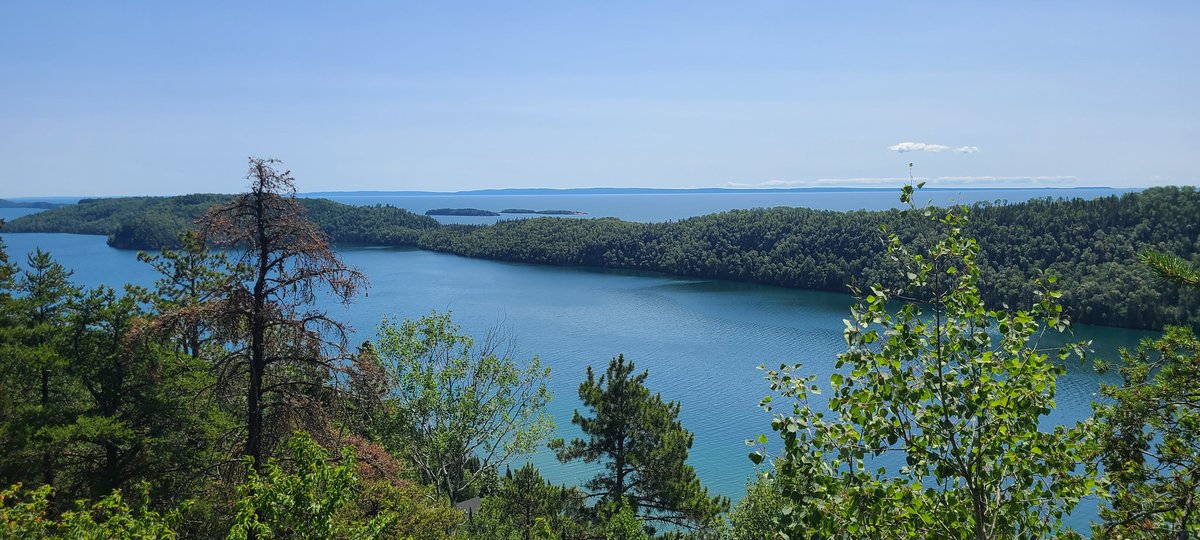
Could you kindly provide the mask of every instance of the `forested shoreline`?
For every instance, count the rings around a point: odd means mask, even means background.
[[[634,223],[611,218],[593,219],[531,218],[478,226],[440,224],[433,219],[389,206],[352,206],[321,199],[300,199],[313,219],[334,243],[416,247],[471,257],[539,264],[627,269],[836,292],[877,282],[893,284],[892,267],[882,250],[880,228],[885,227],[918,244],[929,241],[929,224],[899,210],[842,212],[785,207],[730,211],[666,223]],[[1059,277],[1065,308],[1081,323],[1148,329],[1200,322],[1200,293],[1178,286],[1160,287],[1145,268],[1132,263],[1140,251],[1153,249],[1200,264],[1200,193],[1189,187],[1158,187],[1135,193],[1091,199],[1036,199],[1016,204],[974,204],[968,231],[983,245],[981,291],[989,306],[1018,305],[1031,300],[1039,274],[1048,270]],[[182,197],[85,200],[78,205],[22,217],[5,226],[7,232],[61,232],[108,235],[110,246],[131,249],[157,249],[168,245],[208,207],[229,197],[220,195],[191,195]]]

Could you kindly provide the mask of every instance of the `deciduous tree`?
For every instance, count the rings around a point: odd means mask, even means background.
[[[767,371],[772,388],[791,400],[785,405],[763,404],[775,413],[771,426],[782,437],[783,449],[775,464],[775,478],[787,502],[778,527],[790,538],[933,538],[985,540],[1041,537],[1061,529],[1061,519],[1088,489],[1090,480],[1072,474],[1080,461],[1081,427],[1042,429],[1042,420],[1054,407],[1055,382],[1074,347],[1065,347],[1052,355],[1035,347],[1042,331],[1063,331],[1067,325],[1056,291],[1040,291],[1031,310],[987,310],[979,294],[979,245],[965,234],[966,208],[954,208],[941,215],[912,208],[936,220],[940,236],[930,246],[907,246],[896,233],[888,235],[887,252],[903,273],[903,288],[872,287],[852,309],[844,331],[848,350],[837,357],[828,414],[812,402],[821,389],[795,365]],[[910,203],[914,187],[906,185],[901,200]],[[765,455],[756,451],[750,458],[761,463]]]
[[[409,457],[427,482],[456,502],[474,494],[480,482],[495,475],[497,466],[516,456],[528,454],[544,442],[554,425],[544,411],[551,395],[545,384],[550,372],[536,357],[523,365],[516,362],[506,344],[494,331],[478,343],[451,321],[449,314],[433,314],[414,321],[395,322],[387,319],[380,325],[377,352],[386,376],[391,414],[385,444],[393,451]]]

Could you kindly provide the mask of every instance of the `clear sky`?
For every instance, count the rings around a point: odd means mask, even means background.
[[[942,184],[1135,186],[1200,183],[1200,2],[697,2],[329,2],[48,2],[0,0],[0,196],[159,194],[239,191],[247,156],[277,157],[293,170],[302,190],[451,190],[504,187],[873,185],[903,175],[912,160],[918,174]]]

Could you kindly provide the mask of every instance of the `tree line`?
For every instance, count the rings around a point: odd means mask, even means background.
[[[635,223],[612,219],[519,219],[484,226],[440,225],[431,218],[389,206],[351,206],[320,199],[301,200],[322,231],[335,243],[408,246],[472,257],[541,264],[628,269],[837,292],[878,281],[895,286],[895,275],[877,236],[880,226],[902,231],[907,241],[928,245],[933,231],[927,224],[899,210],[839,212],[787,207],[731,211],[665,223]],[[1064,303],[1077,322],[1145,329],[1200,322],[1200,293],[1179,285],[1162,286],[1144,266],[1135,264],[1138,252],[1151,249],[1200,265],[1200,193],[1189,187],[1157,187],[1135,193],[1092,199],[1037,199],[1015,204],[977,203],[968,227],[982,245],[980,291],[990,308],[1031,302],[1040,272],[1058,275]],[[205,209],[228,196],[192,195],[179,197],[84,200],[78,205],[21,217],[4,228],[12,232],[65,232],[108,235],[114,247],[153,249],[176,246],[177,239]]]

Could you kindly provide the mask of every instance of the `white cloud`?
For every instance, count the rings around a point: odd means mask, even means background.
[[[947,151],[952,151],[956,153],[970,154],[977,153],[981,150],[976,146],[962,146],[954,148],[945,145],[916,142],[902,142],[889,147],[890,150],[900,153],[915,152],[931,152],[935,153]]]
[[[962,176],[914,177],[916,182],[927,182],[930,187],[1067,187],[1079,184],[1080,179],[1074,176],[1057,175],[1059,176]],[[774,180],[758,183],[743,183],[729,182],[725,186],[735,188],[776,188],[799,187],[889,187],[907,183],[908,177],[861,177],[857,178],[824,178],[812,180]]]
[[[914,142],[902,142],[888,148],[891,150],[900,153],[923,151],[928,152],[940,152],[950,150],[950,147],[944,145],[924,143]]]

